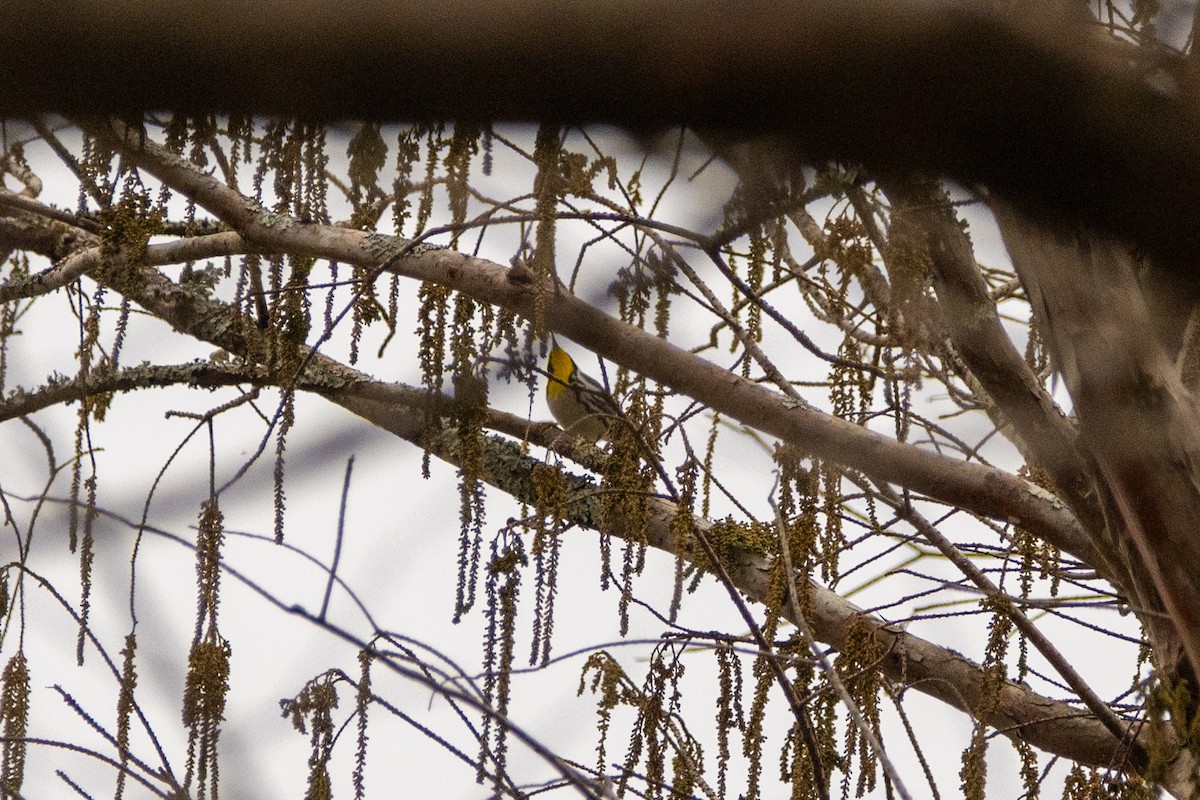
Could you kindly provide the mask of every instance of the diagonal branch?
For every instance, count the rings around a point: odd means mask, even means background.
[[[1078,434],[1006,334],[975,259],[970,239],[953,212],[943,189],[935,181],[911,175],[903,177],[882,176],[878,183],[892,201],[894,225],[913,226],[925,245],[923,250],[911,256],[928,258],[936,296],[945,313],[941,317],[955,349],[1016,435],[1016,444],[1029,463],[1044,470],[1088,531],[1097,536],[1105,527],[1103,512],[1094,494],[1092,472],[1077,445]],[[1115,575],[1125,572],[1119,560],[1108,560],[1107,570]],[[896,257],[890,248],[884,250],[885,260]]]
[[[565,291],[546,288],[545,320],[551,329],[621,365],[703,403],[714,410],[794,445],[800,450],[985,516],[1013,521],[1100,570],[1110,580],[1120,586],[1120,576],[1109,574],[1085,531],[1063,505],[1039,487],[994,468],[958,460],[913,447],[828,414],[799,406],[793,401],[610,316]],[[537,296],[531,285],[497,263],[447,250],[333,226],[298,223],[286,216],[269,212],[125,125],[86,124],[86,128],[119,148],[129,164],[143,169],[200,204],[247,239],[252,247],[305,253],[310,256],[385,268],[398,275],[441,284],[485,302],[533,319]],[[104,268],[93,275],[140,303],[155,302],[153,311],[179,327],[173,310],[116,271]],[[165,281],[161,277],[148,281],[151,288]]]

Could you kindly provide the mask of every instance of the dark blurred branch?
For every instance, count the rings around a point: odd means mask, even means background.
[[[1068,216],[1105,228],[1183,270],[1200,247],[1200,116],[1188,61],[1118,43],[1076,14],[1028,7],[1006,17],[985,4],[948,0],[906,4],[755,0],[738,3],[736,15],[725,2],[676,3],[635,0],[468,0],[452,3],[370,0],[348,6],[312,0],[166,2],[134,5],[73,0],[56,3],[51,15],[42,0],[8,0],[0,27],[0,117],[51,111],[131,114],[148,110],[227,111],[333,118],[523,120],[614,123],[647,132],[677,124],[772,137],[782,158],[858,160],[878,170],[915,168],[991,187],[1036,216]]]
[[[1154,646],[1156,667],[1176,671],[1193,682],[1200,673],[1200,578],[1194,567],[1200,557],[1195,527],[1200,514],[1200,482],[1196,467],[1200,446],[1200,424],[1194,395],[1184,387],[1171,356],[1153,334],[1152,315],[1136,283],[1136,265],[1124,246],[1081,231],[1047,228],[998,203],[994,207],[1004,238],[1054,362],[1071,393],[1079,423],[1080,444],[1098,465],[1097,500],[1105,505],[1109,542],[1099,542],[1114,557],[1131,565],[1133,598],[1145,609],[1166,608],[1173,630],[1154,614],[1140,616]]]

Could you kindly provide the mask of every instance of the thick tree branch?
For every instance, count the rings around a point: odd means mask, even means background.
[[[1059,409],[1004,330],[973,253],[971,241],[954,214],[948,198],[936,182],[914,176],[899,178],[890,176],[880,180],[880,185],[892,203],[894,241],[903,229],[908,240],[901,248],[904,257],[920,261],[926,259],[944,322],[954,348],[1000,410],[1005,421],[1015,428],[1023,452],[1030,461],[1048,470],[1058,487],[1076,497],[1086,495],[1088,482],[1087,469],[1075,448],[1077,432]],[[884,261],[896,256],[896,250],[884,249]],[[1096,517],[1096,510],[1085,516]]]
[[[998,423],[1012,426],[1018,447],[1031,465],[1042,468],[1092,536],[1100,536],[1106,524],[1100,504],[1095,496],[1092,470],[1077,446],[1078,434],[1014,345],[1004,329],[974,256],[971,240],[955,216],[943,189],[935,182],[916,176],[886,176],[879,184],[893,203],[893,241],[915,233],[901,249],[912,247],[919,251],[903,253],[902,257],[927,260],[936,296],[943,312],[942,319],[955,351],[1001,413]],[[1121,560],[1102,550],[1108,573],[1121,575],[1127,571]],[[885,261],[897,256],[894,248],[884,250]]]
[[[168,109],[192,112],[229,111],[308,117],[609,122],[648,132],[673,124],[775,136],[781,158],[857,160],[877,170],[922,170],[989,186],[1038,216],[1082,218],[1123,237],[1185,272],[1200,249],[1200,117],[1191,65],[1181,57],[1141,51],[1109,38],[1072,3],[1021,4],[1009,15],[987,0],[903,3],[748,0],[733,15],[723,0],[688,3],[594,0],[581,6],[548,0],[480,0],[442,4],[372,0],[345,7],[316,0],[284,0],[250,5],[233,0],[127,5],[65,0],[48,15],[41,0],[8,0],[0,27],[0,75],[5,75],[0,117],[49,111],[121,113]]]

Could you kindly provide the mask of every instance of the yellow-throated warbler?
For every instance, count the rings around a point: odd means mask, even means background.
[[[614,399],[602,385],[578,369],[570,355],[555,343],[549,355],[548,368],[549,377],[546,390],[547,403],[553,415],[562,427],[571,433],[593,442],[607,438],[611,427],[622,414]]]

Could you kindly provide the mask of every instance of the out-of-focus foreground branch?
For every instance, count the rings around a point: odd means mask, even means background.
[[[648,132],[675,124],[774,138],[781,158],[858,160],[879,171],[911,167],[990,187],[1037,217],[1081,219],[1116,234],[1183,272],[1200,246],[1200,113],[1191,63],[1159,47],[1134,48],[1110,37],[1073,4],[1020,4],[1020,14],[999,12],[991,3],[933,2],[887,5],[864,0],[739,3],[736,15],[722,2],[495,0],[438,4],[377,0],[346,6],[306,0],[248,4],[227,0],[136,5],[69,0],[48,14],[39,0],[10,0],[0,14],[0,118],[43,112],[225,111],[329,118],[605,121]]]

